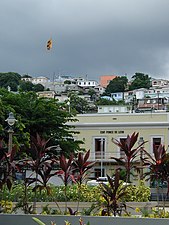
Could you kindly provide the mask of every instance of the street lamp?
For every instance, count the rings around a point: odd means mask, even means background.
[[[140,151],[140,180],[144,179],[143,178],[143,150],[144,146],[143,145],[144,141],[143,137],[140,137],[138,143],[140,147],[141,144]]]
[[[101,138],[101,169],[100,167],[101,171],[101,177],[103,177],[103,165],[104,151],[104,140],[105,139]]]
[[[9,135],[8,146],[8,152],[11,152],[12,148],[12,138],[14,131],[13,130],[13,126],[17,120],[15,118],[12,112],[10,112],[8,117],[5,121],[8,123],[9,127],[8,131]]]
[[[67,103],[69,114],[70,112],[70,101],[68,101]]]
[[[55,151],[56,149],[57,155],[60,155],[60,153],[62,150],[60,146],[61,145],[57,145]]]

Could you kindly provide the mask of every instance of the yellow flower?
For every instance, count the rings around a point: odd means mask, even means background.
[[[6,203],[9,205],[12,206],[14,204],[10,201]]]
[[[140,208],[136,207],[138,208],[135,208],[135,212],[138,212],[136,213],[140,212]]]
[[[1,200],[1,206],[4,206],[5,205],[5,201],[3,200]]]

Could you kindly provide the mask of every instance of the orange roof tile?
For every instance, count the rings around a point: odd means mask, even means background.
[[[102,75],[104,76],[100,76],[100,85],[103,87],[107,87],[107,86],[111,80],[112,80],[118,76],[115,75]]]

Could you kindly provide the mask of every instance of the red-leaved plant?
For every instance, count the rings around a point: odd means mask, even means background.
[[[95,162],[90,162],[89,159],[90,154],[90,150],[89,149],[86,153],[80,152],[78,154],[77,159],[74,159],[74,167],[73,169],[75,181],[77,182],[78,186],[78,192],[79,198],[77,207],[77,211],[78,211],[80,198],[81,194],[81,186],[86,177],[93,166],[94,166]]]
[[[152,155],[145,150],[144,149],[144,153],[145,157],[143,158],[144,166],[148,167],[149,169],[149,171],[144,174],[145,178],[146,176],[148,181],[149,178],[151,182],[155,182],[156,184],[157,192],[157,196],[158,206],[159,204],[159,185],[161,184],[163,188],[164,181],[168,183],[168,190],[166,194],[168,195],[169,193],[169,156],[165,148],[161,143],[158,147],[154,146],[153,147],[153,155]],[[163,205],[165,205],[165,199],[163,199]]]
[[[34,183],[35,185],[33,189],[34,193],[35,193],[34,198],[33,211],[35,211],[36,207],[37,192],[38,188],[41,192],[42,189],[46,189],[47,193],[50,194],[50,188],[47,184],[50,178],[56,174],[52,172],[52,168],[53,166],[56,162],[54,155],[50,155],[48,154],[51,148],[52,147],[47,147],[47,145],[50,139],[46,140],[43,138],[38,134],[37,133],[36,137],[31,136],[31,158],[23,160],[23,166],[28,166],[32,171],[32,175],[29,177],[25,179],[26,182],[28,186]],[[34,172],[36,176],[33,176]]]
[[[63,154],[59,157],[59,169],[56,173],[56,175],[58,175],[62,180],[64,184],[65,200],[65,215],[67,212],[67,187],[69,183],[73,181],[74,182],[75,182],[72,169],[73,167],[73,161],[74,157],[75,156],[71,155],[68,160]]]
[[[102,216],[106,215],[110,216],[112,212],[115,217],[118,213],[120,216],[123,208],[126,209],[126,207],[125,203],[122,202],[122,198],[127,194],[126,187],[127,189],[127,185],[123,185],[121,181],[120,182],[119,170],[116,170],[115,176],[114,179],[107,175],[108,180],[108,184],[102,183],[101,182],[100,186],[102,193],[102,195],[105,200],[105,207],[107,207],[102,210]]]
[[[124,166],[126,170],[126,182],[129,183],[130,181],[131,170],[135,167],[137,161],[138,154],[139,156],[140,148],[147,142],[144,142],[139,145],[138,144],[138,137],[139,133],[135,133],[135,131],[131,136],[129,135],[128,134],[126,139],[117,140],[115,139],[112,140],[115,145],[117,145],[124,154],[119,158],[115,157],[111,157],[111,158],[116,160],[119,164]],[[137,147],[133,147],[135,146],[136,143],[137,145]]]

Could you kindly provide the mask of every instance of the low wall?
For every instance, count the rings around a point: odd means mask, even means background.
[[[55,222],[56,224],[57,225],[64,225],[65,221],[69,221],[72,225],[79,225],[79,216],[57,216],[31,215],[13,215],[1,214],[0,217],[0,225],[37,225],[37,224],[32,218],[32,216],[36,217],[40,219],[47,225],[51,225],[51,221]],[[121,224],[130,225],[132,224],[137,225],[165,225],[168,223],[168,219],[163,219],[139,218],[109,217],[100,217],[82,216],[81,218],[83,219],[84,223],[90,222],[90,225],[104,225],[102,224],[111,225],[123,225]]]
[[[157,202],[153,201],[155,202],[126,202],[127,212],[133,214],[131,215],[136,215],[135,208],[139,208],[141,209],[145,208],[149,209],[157,207]],[[65,202],[57,202],[57,204],[54,202],[37,202],[36,207],[36,212],[41,215],[42,209],[44,206],[48,206],[48,208],[60,211],[62,212],[62,215],[64,211],[65,213]],[[78,212],[83,212],[84,209],[86,209],[90,208],[93,203],[91,202],[79,202],[79,206],[77,202],[67,202],[67,207],[69,207],[74,211],[76,211],[78,205]],[[24,214],[19,208],[17,211],[17,214]],[[17,203],[14,203],[14,207],[15,205]],[[33,204],[32,202],[31,204]]]

